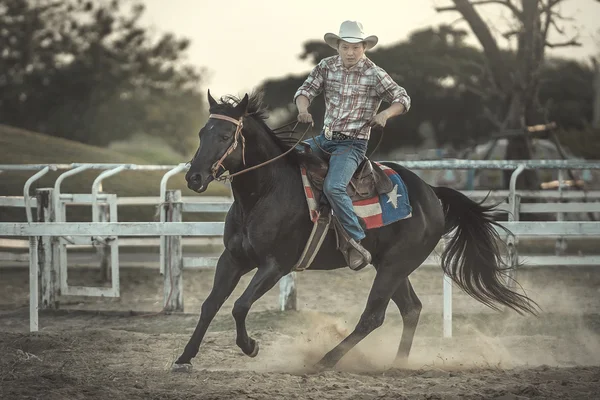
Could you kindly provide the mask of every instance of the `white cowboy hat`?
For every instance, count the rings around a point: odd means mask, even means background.
[[[325,42],[331,47],[338,50],[338,41],[341,40],[351,43],[365,42],[367,49],[373,48],[378,42],[378,37],[374,35],[366,36],[363,31],[363,27],[361,23],[357,21],[352,21],[346,20],[340,26],[339,35],[332,33],[325,33],[324,38]]]

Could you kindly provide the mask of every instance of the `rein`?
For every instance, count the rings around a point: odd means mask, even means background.
[[[298,141],[289,149],[283,153],[271,159],[251,167],[243,169],[233,174],[229,174],[224,176],[217,176],[218,172],[221,167],[226,168],[223,166],[223,162],[237,147],[238,141],[241,137],[242,147],[242,158],[244,166],[246,165],[245,158],[245,138],[243,135],[243,115],[239,120],[220,114],[210,114],[208,119],[212,118],[224,120],[232,123],[237,126],[234,136],[234,141],[219,160],[212,165],[211,169],[213,178],[217,181],[232,181],[233,177],[237,176],[246,172],[259,168],[277,160],[287,155],[303,140],[310,128],[310,124],[306,129]],[[280,129],[291,124],[287,124],[279,128]]]

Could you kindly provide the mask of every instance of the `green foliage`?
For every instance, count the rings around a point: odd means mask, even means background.
[[[190,41],[166,34],[154,39],[146,27],[141,26],[140,21],[144,8],[141,2],[132,0],[93,1],[71,0],[52,2],[45,0],[4,0],[0,6],[0,104],[0,123],[7,124],[95,145],[105,145],[116,139],[124,139],[137,133],[164,137],[172,147],[183,153],[188,149],[203,118],[203,102],[198,90],[201,73],[183,62]]]
[[[594,95],[593,86],[594,72],[591,66],[579,63],[573,60],[555,59],[548,59],[541,73],[541,86],[539,92],[539,102],[546,110],[549,120],[557,121],[563,128],[584,130],[592,119]]]
[[[187,161],[191,156],[186,158],[180,153],[170,148],[164,139],[159,137],[142,134],[136,134],[124,140],[111,142],[107,147],[110,150],[143,159],[154,164],[178,164]]]
[[[573,129],[561,130],[557,132],[559,140],[563,146],[568,148],[575,156],[582,157],[586,159],[596,160],[600,159],[600,129],[595,129],[590,126],[587,126],[582,129]]]

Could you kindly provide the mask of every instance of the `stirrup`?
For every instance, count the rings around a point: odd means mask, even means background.
[[[343,253],[349,268],[355,271],[361,270],[362,269],[371,263],[371,254],[361,245],[351,238],[348,242],[349,246],[347,248]],[[356,263],[356,256],[360,257],[360,263]]]
[[[312,263],[324,240],[330,225],[332,216],[331,213],[331,209],[327,206],[322,206],[319,218],[315,222],[310,236],[300,258],[291,270],[301,272],[308,268]]]

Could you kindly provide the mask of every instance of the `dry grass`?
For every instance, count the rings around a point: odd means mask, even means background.
[[[0,124],[0,164],[32,164],[111,163],[156,164],[156,161],[138,157],[116,151],[84,144],[64,139],[27,131]],[[125,171],[116,176],[106,179],[103,183],[103,190],[108,193],[115,193],[119,196],[158,196],[160,180],[166,171],[149,172],[135,171]],[[0,172],[0,195],[22,195],[23,185],[33,172],[6,172]],[[76,175],[65,180],[62,191],[66,193],[90,193],[92,184],[99,171],[90,171]],[[152,218],[154,211],[151,207],[129,207],[119,211],[119,220],[126,221],[148,220]],[[179,189],[185,197],[195,194],[187,188],[183,174],[176,174],[169,182],[169,189]],[[0,209],[0,221],[23,221],[25,216],[23,210]],[[52,187],[59,172],[50,172],[36,183],[31,189],[32,194],[36,188]],[[205,195],[228,195],[227,191],[223,185],[211,185]],[[87,209],[73,215],[74,220],[89,221],[91,212]],[[188,161],[182,157],[181,162]]]

